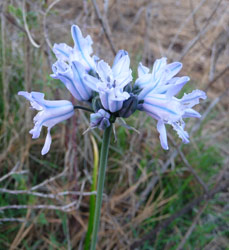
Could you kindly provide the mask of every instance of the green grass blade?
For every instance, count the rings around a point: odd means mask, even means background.
[[[96,199],[95,195],[91,195],[90,198],[90,207],[89,212],[90,212],[89,216],[88,229],[86,236],[84,250],[88,250],[90,249],[91,233],[92,235],[94,217],[95,211],[95,203]],[[91,136],[91,139],[93,147],[94,161],[93,166],[94,164],[93,173],[93,177],[92,181],[91,192],[96,191],[97,183],[98,165],[99,160],[99,156],[98,147],[96,142],[93,136]]]

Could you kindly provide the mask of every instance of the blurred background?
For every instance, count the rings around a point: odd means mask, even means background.
[[[1,26],[0,53],[0,189],[0,249],[83,249],[89,216],[89,204],[93,169],[96,165],[102,134],[97,129],[82,135],[89,125],[89,114],[77,110],[74,117],[52,129],[53,142],[49,153],[45,157],[40,154],[47,130],[44,128],[39,139],[33,140],[28,132],[33,126],[32,118],[36,112],[30,109],[28,102],[16,95],[19,90],[44,92],[47,99],[66,99],[77,103],[61,82],[50,77],[52,64],[56,61],[51,49],[54,43],[66,43],[73,46],[70,30],[72,24],[77,24],[85,36],[89,34],[94,41],[93,48],[95,54],[109,63],[113,61],[114,53],[120,49],[127,50],[130,54],[133,73],[135,80],[139,61],[151,68],[155,59],[166,56],[169,62],[180,61],[184,64],[180,74],[190,76],[191,80],[182,91],[181,95],[197,88],[207,92],[208,99],[196,107],[202,115],[201,119],[187,120],[187,129],[191,136],[191,143],[183,146],[175,132],[168,126],[170,151],[165,151],[161,148],[155,121],[143,113],[137,112],[125,121],[138,130],[140,134],[116,124],[117,141],[112,138],[104,194],[98,249],[229,249],[229,210],[228,127],[229,40],[229,2],[225,0],[164,0],[158,1],[148,0],[38,0],[0,0]]]

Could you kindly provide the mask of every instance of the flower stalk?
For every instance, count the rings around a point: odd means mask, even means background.
[[[93,113],[94,111],[92,109],[85,107],[77,105],[76,106],[75,104],[74,109],[79,109]]]
[[[110,141],[111,133],[112,129],[112,125],[111,125],[105,129],[103,136],[102,146],[100,154],[100,160],[98,177],[97,188],[96,205],[95,207],[94,222],[92,235],[91,246],[90,250],[95,250],[96,248],[97,237],[99,228],[100,221],[100,217],[102,201],[103,192],[104,186],[106,169],[107,163],[108,153]]]

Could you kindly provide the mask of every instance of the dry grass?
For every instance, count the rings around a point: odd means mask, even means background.
[[[163,221],[182,207],[173,208],[174,204],[181,206],[204,192],[201,183],[193,177],[189,165],[209,189],[228,177],[228,102],[227,98],[229,77],[228,70],[229,46],[229,1],[199,0],[163,0],[159,2],[146,0],[133,1],[115,0],[98,1],[97,3],[107,30],[108,36],[116,49],[126,49],[130,54],[135,75],[139,60],[151,67],[156,58],[167,56],[169,61],[182,60],[183,66],[182,75],[189,75],[192,79],[187,91],[194,88],[208,89],[208,100],[198,108],[204,117],[200,121],[192,120],[187,125],[192,134],[191,144],[181,147],[180,141],[170,136],[170,151],[164,152],[160,147],[154,121],[143,114],[139,113],[128,120],[130,124],[140,131],[140,135],[117,126],[118,143],[112,141],[99,236],[98,249],[129,249],[135,240],[143,237],[159,222]],[[69,27],[73,24],[79,25],[85,35],[90,34],[94,42],[94,50],[97,55],[110,63],[114,60],[110,44],[98,19],[91,1],[62,0],[58,1],[24,1],[24,14],[22,9],[23,1],[11,1],[1,3],[1,81],[1,93],[3,97],[0,101],[1,120],[0,185],[2,194],[0,206],[0,234],[4,235],[0,242],[0,249],[59,249],[82,249],[87,228],[90,184],[93,164],[93,150],[90,139],[90,133],[81,136],[88,126],[88,116],[79,110],[69,122],[58,126],[53,131],[53,142],[50,153],[43,158],[40,153],[44,140],[44,136],[32,141],[27,131],[32,127],[32,113],[16,94],[20,89],[44,91],[50,99],[68,98],[75,102],[59,82],[50,79],[51,65],[55,60],[50,49],[51,44],[62,42],[72,44]],[[192,244],[180,240],[177,245],[173,242],[165,242],[158,236],[155,247],[159,249],[192,249],[202,249],[221,249],[228,244],[227,237],[213,230],[214,240],[208,240],[202,245],[197,241]],[[185,234],[187,241],[194,229],[209,221],[208,212],[204,213],[205,208],[196,208],[188,216],[186,225],[177,224],[167,233],[179,235],[181,240]],[[227,209],[221,203],[228,202],[228,193],[224,190],[218,199],[212,201],[209,206],[219,218]],[[92,132],[99,146],[101,134],[97,131]],[[24,190],[25,194],[10,194],[10,190]],[[179,204],[183,190],[190,193]],[[149,244],[143,248],[143,243],[139,249],[151,249]],[[176,182],[180,183],[181,191],[177,190]]]

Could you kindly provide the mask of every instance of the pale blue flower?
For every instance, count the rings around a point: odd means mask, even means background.
[[[99,111],[90,115],[90,126],[91,128],[95,128],[97,127],[101,130],[103,130],[108,127],[110,126],[110,120],[109,122],[110,115],[109,113],[102,109],[99,109],[101,110],[97,110]]]
[[[138,67],[138,74],[139,78],[136,80],[135,85],[141,89],[142,89],[138,97],[139,100],[143,100],[145,96],[147,96],[149,93],[154,94],[164,94],[169,91],[170,91],[171,88],[177,92],[178,93],[181,88],[190,80],[190,78],[186,76],[180,77],[173,77],[181,70],[182,66],[183,65],[179,62],[174,62],[170,64],[167,64],[167,58],[163,57],[164,58],[158,59],[156,60],[153,66],[152,72],[150,72],[150,69],[144,66],[143,66],[141,62]],[[175,88],[173,87],[176,86]]]
[[[191,108],[199,103],[199,99],[206,99],[206,93],[200,90],[195,90],[189,94],[185,94],[180,100],[172,95],[177,92],[176,91],[164,94],[149,94],[144,98],[144,102],[139,108],[144,111],[159,122],[157,124],[157,129],[160,134],[161,145],[163,149],[168,150],[168,145],[165,124],[170,124],[177,133],[184,143],[189,143],[189,137],[188,133],[184,130],[185,124],[182,118],[193,117],[199,118],[202,116],[198,112]]]
[[[71,102],[66,100],[51,101],[47,100],[44,99],[44,94],[39,92],[33,92],[29,93],[24,91],[21,91],[17,94],[23,96],[30,101],[32,108],[39,110],[38,114],[34,117],[34,128],[29,132],[32,134],[32,138],[38,138],[40,135],[40,131],[41,133],[42,126],[46,126],[48,128],[48,132],[46,138],[45,143],[41,152],[42,155],[46,154],[49,150],[50,149],[51,141],[52,141],[50,131],[52,127],[58,123],[63,121],[73,116],[74,112],[74,108]]]
[[[168,146],[165,124],[170,124],[177,132],[184,143],[189,143],[189,134],[184,130],[185,124],[182,118],[191,117],[199,118],[200,114],[191,108],[195,105],[199,103],[199,99],[206,99],[206,94],[200,90],[195,90],[189,94],[185,94],[180,100],[174,97],[190,79],[188,76],[176,77],[174,76],[182,69],[182,64],[179,62],[174,62],[170,64],[167,64],[167,58],[163,57],[163,58],[156,60],[153,66],[152,72],[146,67],[140,63],[138,69],[139,78],[135,81],[135,87],[137,87],[141,90],[138,96],[139,103],[138,108],[144,111],[158,121],[157,125],[157,129],[160,134],[160,139],[162,147],[167,150]]]
[[[84,82],[83,75],[91,71],[92,73],[96,67],[96,60],[99,60],[94,56],[92,57],[91,55],[93,51],[91,46],[93,42],[90,36],[84,38],[78,26],[73,25],[71,29],[72,36],[74,41],[74,48],[71,47],[63,43],[59,44],[54,44],[53,51],[58,59],[56,63],[54,63],[52,67],[53,73],[50,77],[61,80],[67,88],[76,99],[80,101],[86,101],[90,99],[92,95],[91,89],[87,87]]]
[[[71,66],[70,66],[62,60],[58,60],[54,65],[53,63],[52,69],[54,74],[50,75],[55,79],[58,79],[62,81],[66,87],[75,98],[79,101],[86,101],[90,99],[92,95],[92,91],[91,90],[85,83],[84,78],[83,80],[83,75],[87,73],[87,72],[83,66],[79,62],[75,61],[71,62]]]
[[[126,85],[132,81],[132,72],[130,68],[130,60],[127,52],[123,50],[119,51],[114,60],[112,68],[106,63],[102,60],[97,63],[96,67],[96,71],[98,75],[98,78],[90,75],[85,75],[84,78],[85,82],[88,86],[90,88],[94,91],[98,92],[104,109],[108,110],[111,112],[115,112],[121,109],[123,105],[123,101],[127,100],[130,95],[123,90]]]
[[[90,55],[94,52],[93,51],[92,46],[93,42],[90,36],[91,35],[89,35],[84,38],[80,29],[77,25],[72,25],[71,30],[72,37],[74,41],[74,46],[73,48],[69,46],[64,43],[56,44],[54,44],[53,49],[53,51],[58,59],[67,62],[68,62],[70,65],[72,61],[76,61],[80,63],[84,66],[87,71],[92,70],[95,68],[95,58]]]

